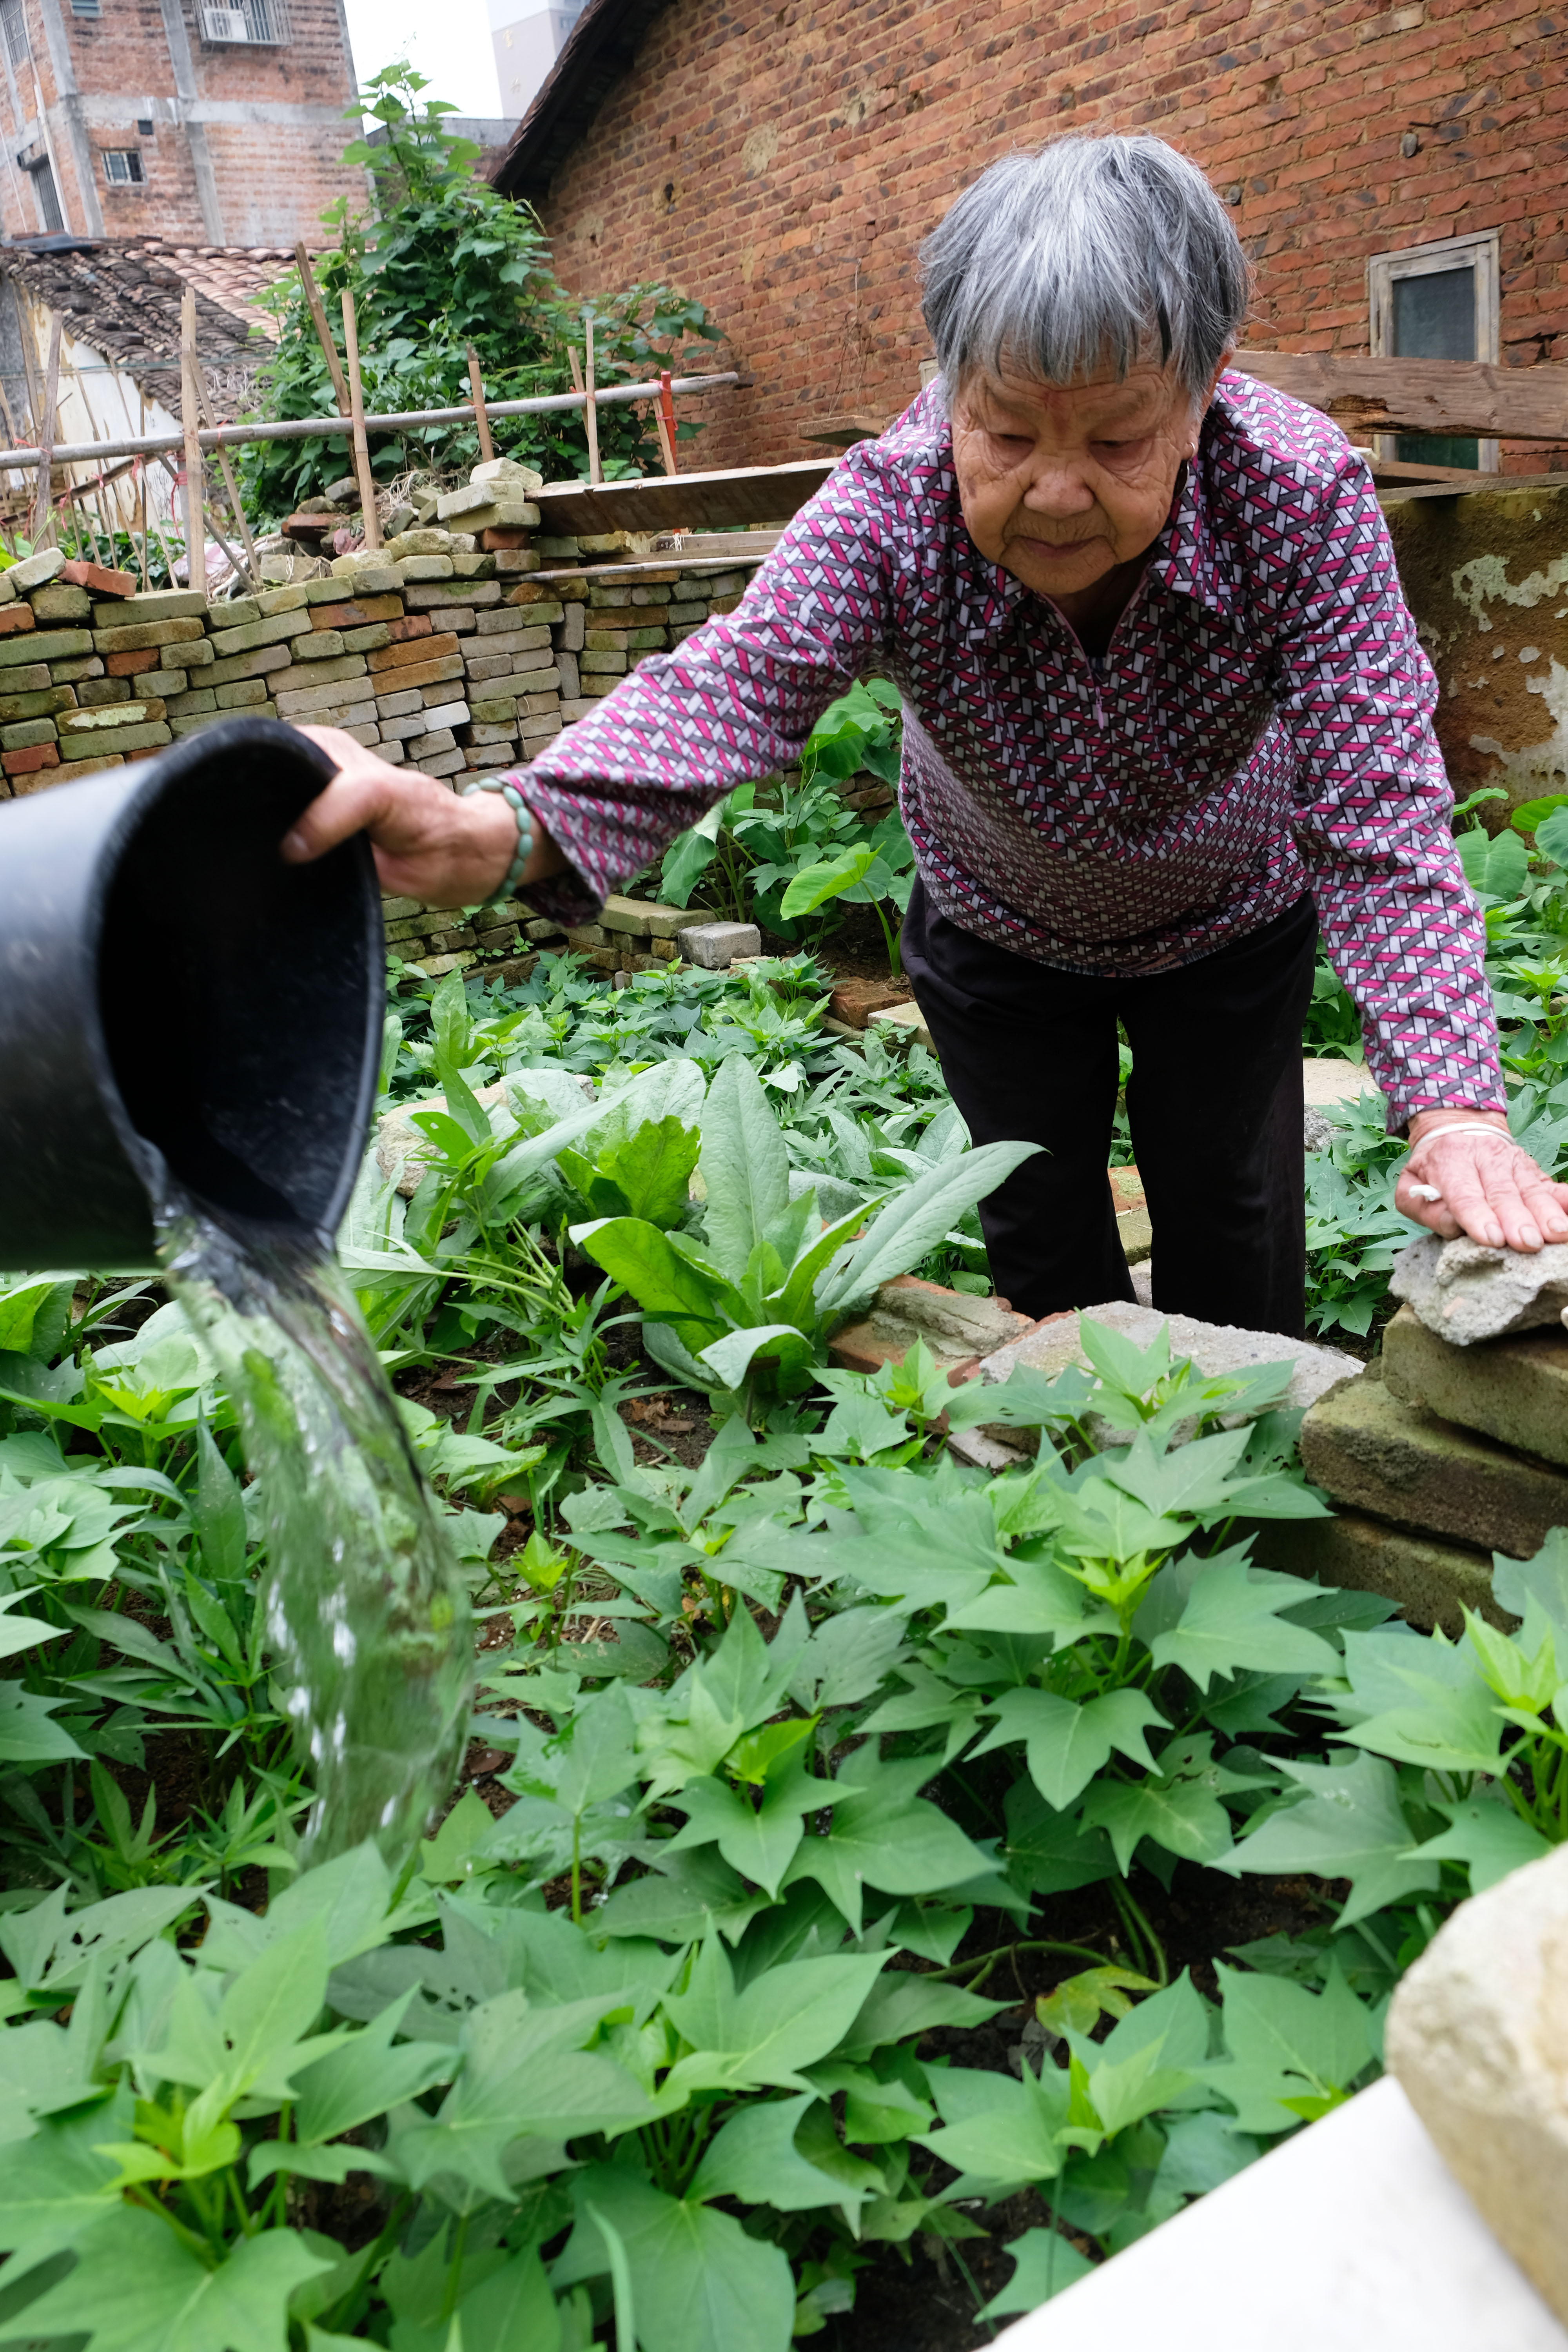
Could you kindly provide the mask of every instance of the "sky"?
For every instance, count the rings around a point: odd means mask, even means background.
[[[362,85],[372,72],[405,56],[432,81],[428,96],[448,100],[465,115],[493,119],[501,113],[498,76],[484,0],[345,0],[354,64]]]

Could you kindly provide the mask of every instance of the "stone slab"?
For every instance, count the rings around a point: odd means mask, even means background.
[[[1237,1522],[1237,1533],[1253,1536],[1253,1557],[1258,1565],[1347,1589],[1374,1591],[1394,1603],[1408,1622],[1426,1632],[1437,1626],[1452,1639],[1463,1634],[1466,1607],[1507,1631],[1517,1622],[1492,1600],[1490,1554],[1425,1534],[1412,1533],[1352,1512],[1340,1511],[1331,1519]]]
[[[756,955],[761,951],[761,932],[753,924],[717,922],[682,928],[676,935],[682,955],[699,969],[725,970],[739,957]]]
[[[1300,1454],[1307,1475],[1336,1501],[1402,1526],[1523,1559],[1532,1558],[1553,1526],[1568,1526],[1568,1475],[1522,1457],[1495,1442],[1444,1421],[1426,1408],[1397,1399],[1381,1378],[1368,1377],[1331,1391],[1307,1412],[1300,1432]]]
[[[1141,1348],[1147,1348],[1168,1323],[1172,1358],[1191,1358],[1206,1377],[1291,1359],[1295,1367],[1284,1402],[1289,1406],[1309,1406],[1340,1381],[1360,1377],[1364,1369],[1360,1360],[1331,1347],[1161,1312],[1126,1301],[1088,1305],[1080,1312],[1122,1335]],[[1046,1319],[1029,1333],[982,1360],[981,1371],[991,1381],[1005,1381],[1015,1363],[1028,1364],[1050,1377],[1071,1362],[1084,1363],[1076,1314]]]
[[[1389,1288],[1431,1329],[1458,1346],[1561,1321],[1568,1309],[1568,1244],[1549,1244],[1532,1254],[1489,1246],[1463,1236],[1447,1242],[1428,1232],[1410,1243],[1394,1257]]]
[[[1568,2334],[1486,2224],[1443,2159],[1399,2083],[1386,2076],[1160,2226],[995,2338],[994,2352],[1568,2352]]]
[[[1362,1094],[1376,1094],[1375,1083],[1363,1066],[1333,1056],[1307,1056],[1303,1058],[1303,1088],[1305,1104],[1310,1108],[1323,1108],[1353,1101]]]
[[[1463,1904],[1412,1967],[1395,1991],[1387,2023],[1387,2062],[1443,2158],[1476,2209],[1558,2316],[1568,2323],[1568,1848],[1559,1847]],[[1476,2341],[1510,2342],[1489,2327]]]
[[[1405,1305],[1384,1330],[1384,1377],[1391,1392],[1405,1402],[1422,1404],[1446,1421],[1482,1433],[1547,1462],[1568,1465],[1568,1333],[1559,1328],[1522,1332],[1461,1349],[1427,1329]]]
[[[917,1042],[931,1053],[935,1054],[934,1042],[922,1013],[917,1003],[912,1001],[870,1013],[866,1026],[881,1034],[885,1042],[890,1045],[900,1039],[905,1043]]]
[[[918,1342],[923,1342],[940,1367],[947,1368],[953,1381],[967,1377],[983,1356],[1030,1328],[1030,1319],[1012,1309],[1004,1298],[966,1295],[905,1275],[880,1285],[869,1312],[859,1320],[841,1328],[831,1339],[829,1351],[835,1362],[852,1370],[875,1371],[884,1363],[900,1360]]]

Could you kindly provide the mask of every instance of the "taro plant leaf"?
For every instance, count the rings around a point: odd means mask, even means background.
[[[1331,1674],[1339,1670],[1339,1655],[1333,1645],[1306,1627],[1292,1624],[1277,1613],[1310,1595],[1312,1589],[1295,1578],[1279,1577],[1249,1565],[1244,1548],[1238,1547],[1201,1563],[1176,1625],[1153,1638],[1150,1650],[1155,1667],[1176,1664],[1206,1694],[1212,1677],[1243,1669],[1268,1673]]]
[[[1237,2130],[1271,2135],[1291,2128],[1298,2120],[1313,2121],[1340,2103],[1377,2054],[1370,2014],[1346,1983],[1335,1959],[1321,1994],[1279,1976],[1247,1973],[1215,1964],[1224,2004],[1224,2033],[1229,2059],[1205,2067],[1204,2079],[1237,2109]]]
[[[1217,1865],[1230,1873],[1287,1874],[1304,1871],[1326,1877],[1349,1877],[1353,1884],[1338,1922],[1342,1928],[1392,1903],[1438,1886],[1437,1862],[1415,1857],[1392,1764],[1363,1752],[1327,1765],[1276,1759],[1279,1770],[1307,1792],[1301,1800],[1269,1814]]]
[[[861,881],[878,858],[875,846],[866,844],[845,849],[834,859],[799,868],[784,892],[780,911],[789,920],[815,911],[821,906]]]
[[[961,1885],[988,1873],[987,1858],[946,1814],[917,1793],[931,1775],[931,1758],[884,1762],[864,1748],[848,1760],[837,1777],[838,1796],[829,1833],[807,1835],[785,1875],[785,1885],[810,1879],[823,1887],[856,1935],[861,1932],[863,1891],[868,1885],[892,1895],[914,1895]]]
[[[800,2072],[832,2050],[854,2020],[888,1957],[886,1953],[830,1956],[769,1968],[737,1992],[730,1958],[718,1939],[710,1937],[697,1954],[687,1991],[666,1996],[664,2010],[693,2053],[679,2060],[667,2080],[666,2092],[709,2087],[736,2089],[771,2085],[795,2090],[809,2087]]]
[[[576,2176],[573,2185],[579,2215],[575,2230],[552,2273],[555,2289],[609,2272],[610,2250],[596,2216],[616,2231],[628,2267],[637,2345],[646,2352],[788,2352],[795,2316],[795,2285],[783,2249],[746,2233],[738,2221],[690,2198],[678,2200],[658,2189],[639,2173],[616,2166],[594,2165]]]
[[[1010,2282],[976,2313],[976,2318],[987,2320],[1033,2311],[1089,2273],[1096,2264],[1058,2231],[1036,2227],[1006,2244],[1002,2251],[1015,2258],[1015,2267]]]
[[[154,2214],[121,2205],[104,2216],[80,2242],[78,2266],[26,2310],[28,2336],[39,2338],[89,2336],[94,2352],[287,2352],[289,2296],[305,2281],[332,2267],[335,2258],[315,2252],[292,2230],[275,2229],[241,2240],[217,2268],[211,2269]]]
[[[789,1162],[784,1139],[750,1061],[743,1054],[730,1054],[721,1064],[710,1085],[702,1114],[700,1172],[706,1191],[706,1228],[710,1250],[721,1264],[743,1267],[769,1226],[784,1214],[789,1204]]]
[[[797,2150],[795,2134],[817,2095],[809,2091],[778,2100],[752,2102],[738,2108],[709,2144],[688,2194],[699,2201],[727,2195],[749,2205],[770,2205],[780,2211],[801,2211],[838,2204],[851,2219],[871,2192],[867,2189],[844,2187],[808,2160]]]
[[[1079,1705],[1052,1694],[1026,1688],[1006,1692],[986,1710],[998,1716],[995,1725],[972,1752],[976,1756],[1022,1738],[1030,1776],[1047,1802],[1059,1811],[1068,1808],[1106,1763],[1114,1748],[1152,1773],[1158,1769],[1143,1736],[1151,1725],[1165,1725],[1165,1719],[1145,1694],[1125,1687]]]
[[[1530,856],[1519,835],[1510,830],[1490,838],[1479,825],[1462,831],[1457,837],[1457,845],[1467,879],[1477,891],[1502,900],[1515,900],[1521,893],[1528,877]],[[1543,854],[1551,856],[1550,847],[1544,847]]]

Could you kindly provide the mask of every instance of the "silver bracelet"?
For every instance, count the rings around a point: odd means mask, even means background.
[[[1410,1148],[1413,1152],[1426,1143],[1436,1139],[1439,1136],[1469,1134],[1483,1135],[1511,1144],[1515,1141],[1510,1132],[1478,1123],[1447,1126],[1441,1129],[1430,1130]]]
[[[458,787],[459,796],[468,797],[479,791],[499,792],[508,803],[515,814],[518,829],[518,849],[497,897],[510,895],[519,884],[533,846],[532,817],[510,776],[495,776],[474,780]]]

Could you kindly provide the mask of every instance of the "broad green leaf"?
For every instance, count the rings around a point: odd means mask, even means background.
[[[395,2044],[395,2038],[414,1991],[410,1991],[356,2035],[299,2073],[293,2126],[299,2141],[311,2143],[335,2138],[405,2101],[413,2100],[437,2083],[449,2081],[457,2063],[454,2051],[447,2045],[410,2042]]]
[[[1215,1675],[1227,1675],[1239,1670],[1321,1675],[1338,1672],[1340,1653],[1328,1642],[1306,1627],[1290,1623],[1277,1612],[1302,1598],[1295,1579],[1282,1579],[1283,1591],[1274,1584],[1268,1571],[1252,1569],[1233,1550],[1200,1567],[1176,1626],[1152,1641],[1154,1666],[1177,1665],[1205,1693]]]
[[[1479,825],[1459,833],[1456,843],[1467,879],[1477,891],[1501,900],[1513,900],[1521,895],[1528,877],[1529,854],[1517,834],[1510,831],[1490,838]],[[1536,843],[1544,856],[1552,856],[1549,839],[1556,837],[1547,820],[1548,841],[1543,843],[1538,831]]]
[[[737,2090],[768,2084],[796,2091],[807,2087],[800,2071],[833,2050],[859,2011],[889,1956],[885,1953],[827,1956],[767,1969],[737,1993],[730,1959],[716,1937],[704,1944],[694,1961],[688,1990],[665,1997],[664,2011],[694,2054],[679,2060],[667,2081],[667,2090],[721,2087]]]
[[[26,1590],[0,1596],[0,1659],[10,1657],[46,1642],[61,1638],[68,1630],[52,1624],[46,1619],[25,1614],[12,1614],[16,1603],[29,1596]]]
[[[795,2134],[818,2095],[809,2091],[779,2100],[752,2102],[740,2107],[709,2144],[688,2193],[696,2201],[730,2195],[747,2206],[769,2205],[780,2211],[799,2211],[841,2204],[851,2220],[869,2192],[864,2189],[846,2194],[838,2183],[798,2153]]]
[[[453,2317],[466,2352],[558,2352],[562,2332],[559,2310],[536,2248],[529,2247],[463,2294]]]
[[[1522,834],[1535,834],[1547,819],[1568,806],[1568,795],[1554,793],[1537,797],[1512,811],[1509,821],[1513,829]],[[1568,862],[1568,838],[1561,843],[1565,855],[1555,859],[1558,864]],[[1554,855],[1549,847],[1541,854],[1547,856]]]
[[[877,853],[873,845],[866,845],[846,849],[835,859],[800,868],[784,894],[780,909],[789,920],[809,913],[859,882],[876,861]]]
[[[808,1834],[786,1873],[784,1885],[813,1879],[827,1893],[855,1934],[860,1932],[864,1888],[868,1885],[892,1895],[916,1895],[958,1885],[986,1872],[987,1859],[944,1812],[915,1793],[931,1777],[931,1759],[882,1764],[868,1749],[860,1749],[838,1774],[839,1797],[828,1835]]]
[[[1503,1711],[1477,1671],[1460,1686],[1405,1675],[1410,1696],[1400,1705],[1345,1728],[1342,1735],[1347,1742],[1399,1761],[1442,1772],[1498,1774],[1501,1767],[1501,1738],[1507,1725]]]
[[[0,1286],[0,1350],[26,1355],[31,1347],[35,1320],[55,1285],[47,1279]]]
[[[711,1082],[702,1113],[700,1170],[706,1191],[705,1223],[710,1250],[725,1268],[742,1269],[767,1229],[788,1207],[788,1157],[781,1130],[750,1061],[742,1053],[726,1056]]]
[[[1076,1817],[1058,1812],[1047,1804],[1030,1778],[1021,1777],[1009,1791],[1004,1804],[1007,1831],[1005,1852],[1009,1871],[1017,1883],[1037,1894],[1063,1893],[1112,1877],[1118,1865],[1103,1829],[1086,1830]]]
[[[1279,1976],[1246,1973],[1215,1964],[1224,2003],[1224,2031],[1229,2059],[1206,2067],[1204,2078],[1236,2107],[1238,2130],[1272,2135],[1292,2128],[1313,2106],[1322,2113],[1341,2100],[1377,2054],[1370,2015],[1345,1982],[1335,1960],[1321,1994]]]
[[[25,2269],[61,2249],[77,2244],[112,2208],[116,2164],[99,2152],[100,2144],[130,2138],[135,2105],[128,2088],[121,2088],[110,2101],[47,2126],[34,2137],[0,2146],[0,2251],[12,2255],[18,2269]],[[0,2039],[0,2052],[21,2029],[11,2028]]]
[[[573,2186],[581,2218],[552,2275],[556,2289],[609,2271],[609,2249],[589,2209],[611,2225],[626,2252],[641,2352],[788,2352],[795,2316],[795,2289],[788,2262],[781,2248],[747,2234],[737,2221],[691,2199],[679,2200],[665,2194],[634,2171],[595,2164],[575,2177]]]
[[[83,1759],[85,1752],[64,1727],[50,1720],[54,1712],[68,1704],[68,1696],[49,1697],[26,1691],[18,1681],[0,1681],[0,1766]]]
[[[1207,1785],[1205,1775],[1158,1775],[1134,1784],[1105,1782],[1091,1788],[1081,1814],[1086,1826],[1103,1828],[1109,1835],[1123,1876],[1128,1874],[1138,1844],[1145,1838],[1184,1859],[1213,1864],[1229,1852],[1232,1841],[1228,1813]]]
[[[1030,1558],[1022,1545],[1010,1555],[1005,1565],[1010,1582],[994,1582],[973,1600],[950,1602],[945,1622],[950,1627],[1022,1633],[1049,1633],[1063,1648],[1093,1633],[1119,1633],[1115,1613],[1098,1601],[1083,1585],[1047,1557]]]
[[[1466,1801],[1429,1800],[1434,1810],[1448,1817],[1449,1828],[1409,1850],[1411,1859],[1425,1862],[1458,1861],[1469,1867],[1471,1894],[1480,1895],[1515,1870],[1553,1850],[1551,1844],[1502,1798],[1478,1794]]]
[[[122,2205],[102,2218],[81,2245],[78,2267],[26,2309],[28,2334],[42,2337],[88,2334],[94,2352],[288,2352],[288,2299],[298,2285],[333,2265],[289,2229],[275,2229],[240,2242],[216,2270],[208,2269],[155,2215]]]
[[[1088,2069],[1088,2094],[1106,2134],[1111,2137],[1180,2097],[1196,2079],[1188,2070],[1162,2064],[1160,2044],[1145,2044],[1119,2057],[1105,2056]]]
[[[581,1250],[626,1290],[645,1313],[673,1323],[679,1334],[691,1325],[710,1326],[719,1320],[711,1286],[657,1226],[635,1218],[618,1216],[593,1225],[572,1227],[572,1237]]]
[[[1025,1743],[1029,1774],[1047,1802],[1059,1811],[1068,1807],[1109,1760],[1113,1748],[1151,1772],[1157,1769],[1143,1735],[1152,1725],[1164,1726],[1165,1719],[1145,1694],[1126,1687],[1080,1705],[1036,1688],[1007,1691],[987,1710],[997,1714],[996,1724],[972,1752],[977,1756],[1021,1738]]]
[[[836,1783],[821,1780],[797,1762],[762,1789],[759,1803],[710,1777],[688,1781],[676,1801],[689,1818],[670,1847],[671,1852],[712,1842],[731,1866],[776,1898],[782,1878],[802,1841],[804,1815],[833,1802],[838,1792]]]
[[[969,2178],[1002,2188],[1055,2178],[1061,2170],[1064,2150],[1058,2135],[1068,2123],[1068,2076],[1048,2064],[1038,2078],[1026,2066],[1019,2081],[1004,2074],[957,2068],[932,2070],[931,2091],[944,2121],[942,2129],[919,2136],[915,2143]]]
[[[908,2042],[934,2028],[970,2029],[984,2022],[1006,2006],[953,1984],[937,1981],[925,1975],[900,1969],[881,1974],[834,2051],[834,2056],[850,2060],[870,2058],[879,2048]]]
[[[1339,1917],[1344,1927],[1395,1901],[1437,1887],[1440,1874],[1436,1861],[1413,1858],[1409,1828],[1399,1802],[1397,1779],[1392,1765],[1379,1758],[1359,1753],[1344,1762],[1326,1765],[1277,1759],[1278,1768],[1308,1793],[1300,1801],[1272,1813],[1217,1865],[1233,1874],[1286,1874],[1304,1871],[1325,1877],[1349,1877],[1352,1891]]]
[[[985,2321],[1036,2309],[1089,2273],[1096,2265],[1058,2231],[1037,2227],[1007,2243],[1003,2251],[1015,2258],[1015,2271],[1007,2284],[975,2314]]]
[[[819,1285],[818,1302],[822,1313],[843,1316],[868,1301],[881,1283],[915,1267],[943,1237],[963,1213],[991,1192],[1040,1147],[1032,1143],[1001,1142],[978,1147],[932,1169],[879,1212],[860,1241],[849,1245],[843,1260]]]
[[[700,1133],[672,1115],[657,1120],[646,1119],[625,1142],[605,1158],[605,1171],[624,1196],[629,1215],[660,1225],[675,1222],[686,1209],[690,1175],[697,1163],[700,1147]]]
[[[731,1332],[700,1350],[698,1358],[725,1390],[739,1391],[754,1361],[760,1358],[792,1369],[808,1364],[814,1356],[811,1342],[801,1331],[786,1324],[763,1324]]]

